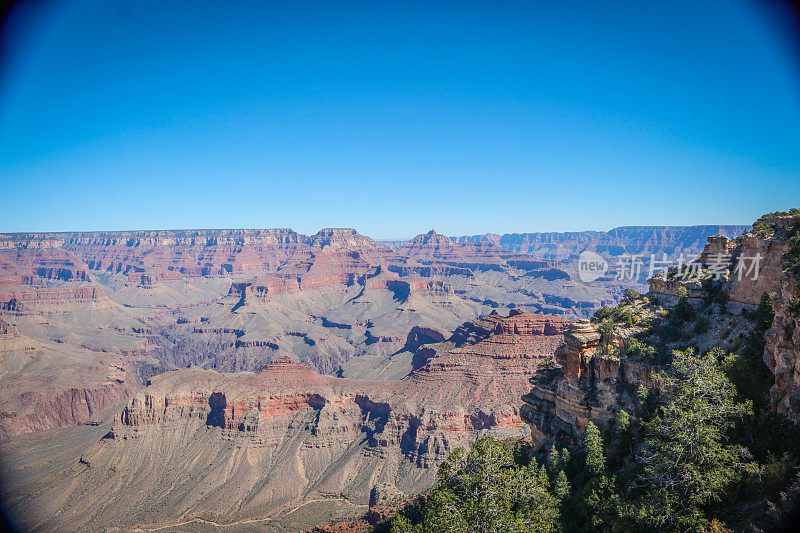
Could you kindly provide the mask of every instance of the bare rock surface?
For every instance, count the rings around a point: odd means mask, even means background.
[[[510,396],[523,394],[535,363],[550,356],[553,346],[570,322],[556,317],[518,313],[503,317],[496,313],[460,327],[449,340],[432,345],[435,355],[422,367],[400,380],[366,381],[322,375],[283,355],[256,373],[221,373],[196,367],[164,373],[151,378],[151,385],[137,393],[115,417],[105,437],[86,444],[77,463],[61,473],[56,484],[34,476],[26,481],[37,488],[35,498],[16,501],[27,510],[37,529],[128,527],[144,523],[167,523],[174,516],[199,516],[222,523],[279,514],[298,505],[335,495],[357,505],[368,506],[373,488],[394,494],[413,494],[432,484],[438,464],[456,447],[466,445],[486,432],[501,437],[523,436],[527,431]]]

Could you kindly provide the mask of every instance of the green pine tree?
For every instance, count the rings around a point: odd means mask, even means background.
[[[624,410],[620,410],[616,415],[614,423],[614,431],[619,435],[623,434],[629,429],[630,423],[630,417],[628,413]]]
[[[599,430],[595,424],[590,421],[587,425],[584,437],[584,445],[586,456],[586,471],[588,476],[593,477],[599,476],[605,473],[605,458],[603,450],[603,441]]]
[[[560,468],[566,472],[570,472],[570,454],[567,448],[565,447],[561,449],[560,456],[560,460],[559,462]]]
[[[550,475],[551,479],[555,479],[558,471],[561,468],[560,463],[560,457],[558,449],[554,445],[548,454],[546,461],[547,470]]]
[[[565,473],[564,470],[560,470],[556,478],[553,489],[553,494],[560,500],[562,500],[568,496],[570,492],[570,486]]]
[[[469,452],[457,448],[440,467],[437,481],[422,509],[420,523],[412,524],[407,517],[398,515],[393,521],[392,528],[397,533],[428,533],[473,531],[480,532],[556,532],[560,526],[559,501],[551,492],[549,477],[544,465],[539,465],[535,460],[526,466],[514,462],[513,451],[491,437],[484,437],[476,441]]]
[[[727,444],[725,431],[732,427],[737,419],[752,412],[750,403],[735,403],[735,388],[718,366],[716,354],[712,352],[701,355],[688,350],[674,352],[670,373],[662,373],[659,378],[664,400],[656,415],[646,426],[647,437],[636,458],[642,469],[637,485],[646,487],[644,498],[633,512],[644,525],[668,531],[686,531],[704,527],[708,524],[703,512],[704,506],[720,499],[726,488],[742,474],[756,468],[749,460],[749,452],[742,446]]]

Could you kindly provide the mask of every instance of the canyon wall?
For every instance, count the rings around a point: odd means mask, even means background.
[[[457,446],[467,446],[481,435],[490,434],[503,438],[524,436],[526,429],[509,395],[521,395],[538,361],[548,358],[570,321],[554,317],[515,312],[506,317],[496,313],[463,324],[445,341],[435,331],[418,329],[410,342],[440,341],[416,346],[416,352],[431,350],[425,362],[403,379],[383,381],[356,380],[322,375],[286,357],[278,357],[257,373],[222,373],[196,368],[172,371],[151,378],[151,385],[136,393],[116,417],[102,439],[90,443],[57,483],[51,483],[31,498],[16,503],[29,511],[27,522],[39,529],[129,527],[146,524],[168,525],[175,516],[199,517],[225,523],[275,516],[302,505],[325,500],[366,507],[375,488],[401,495],[424,491],[434,480],[437,467]]]

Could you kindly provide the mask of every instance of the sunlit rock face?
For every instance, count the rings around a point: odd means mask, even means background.
[[[516,311],[509,316],[496,313],[464,323],[447,339],[435,330],[418,328],[405,340],[410,348],[429,354],[415,370],[401,380],[361,380],[322,375],[288,357],[278,357],[258,372],[222,373],[196,368],[171,371],[151,378],[150,385],[136,393],[117,415],[105,436],[82,449],[81,466],[24,504],[42,529],[52,528],[54,518],[79,529],[89,523],[124,527],[164,520],[177,514],[205,513],[226,522],[261,516],[333,493],[365,507],[376,487],[390,487],[393,494],[414,494],[432,485],[439,464],[458,446],[467,446],[481,435],[490,434],[501,438],[526,436],[528,431],[513,400],[528,389],[527,380],[540,360],[549,359],[571,321],[560,318]],[[81,506],[65,505],[63,499],[81,501]]]
[[[523,397],[520,415],[529,426],[535,449],[556,442],[578,442],[590,421],[604,427],[622,408],[631,413],[636,400],[634,392],[640,384],[651,384],[654,368],[649,365],[598,353],[598,346],[601,336],[595,327],[586,319],[574,323],[564,331],[562,342],[555,351],[555,360],[558,366],[531,379],[532,388]]]
[[[444,339],[463,322],[499,309],[504,315],[511,309],[576,318],[618,297],[619,286],[584,287],[570,280],[562,265],[507,250],[490,243],[456,243],[434,232],[416,237],[400,253],[352,229],[324,229],[309,237],[285,228],[270,229],[190,230],[21,234],[0,234],[0,317],[20,334],[0,336],[1,370],[8,384],[0,392],[0,438],[26,432],[83,423],[102,410],[129,397],[157,372],[194,365],[225,372],[256,371],[285,354],[321,373],[361,378],[399,379],[413,370],[411,348],[403,348],[413,327],[440,331]]]

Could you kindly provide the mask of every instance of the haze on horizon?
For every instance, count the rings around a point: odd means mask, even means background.
[[[352,227],[373,238],[406,238],[433,228],[446,235],[541,231],[604,230],[623,225],[749,224],[762,213],[800,204],[800,67],[796,15],[775,3],[747,1],[724,2],[507,4],[434,2],[292,3],[136,2],[20,2],[4,23],[3,66],[0,88],[0,188],[3,192],[0,232],[212,228],[289,227],[308,235],[324,227]]]

